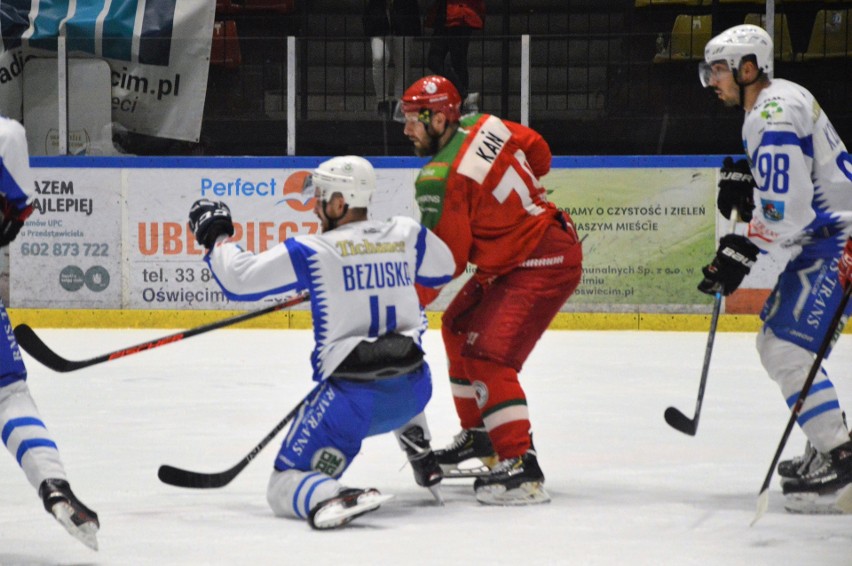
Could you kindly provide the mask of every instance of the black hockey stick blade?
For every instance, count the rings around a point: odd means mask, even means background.
[[[260,309],[162,337],[87,359],[78,361],[66,359],[55,352],[38,336],[32,328],[25,324],[18,325],[14,330],[15,337],[21,348],[42,364],[55,371],[65,373],[106,362],[180,341],[184,339],[238,323],[286,308],[307,301],[310,296],[306,293],[302,293],[285,300]]]
[[[201,489],[221,488],[230,483],[291,420],[296,416],[306,402],[312,399],[320,390],[325,382],[321,382],[305,397],[239,462],[227,470],[220,472],[207,473],[190,471],[168,465],[161,465],[158,471],[158,478],[164,483],[178,487]]]
[[[758,495],[756,515],[751,523],[751,527],[763,516],[768,508],[768,492],[772,477],[785,446],[817,374],[828,351],[835,339],[845,313],[846,307],[852,294],[852,284],[844,289],[844,293],[833,317],[830,322],[802,388],[796,401],[792,407],[785,429]]]
[[[216,473],[205,473],[195,472],[178,468],[168,465],[161,465],[158,471],[158,478],[164,483],[178,487],[202,489],[218,488],[223,487],[231,482],[248,464],[250,460],[243,460],[237,465],[225,471]]]
[[[722,298],[722,291],[716,293],[708,337],[695,407],[695,416],[691,419],[674,407],[668,407],[664,413],[665,420],[671,427],[685,434],[692,436],[696,434],[704,396],[715,337],[720,313]]]
[[[691,436],[695,436],[697,429],[697,420],[688,417],[675,407],[669,407],[665,410],[664,415],[665,421],[673,428],[683,433]]]

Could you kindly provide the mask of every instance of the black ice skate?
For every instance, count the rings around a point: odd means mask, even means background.
[[[445,477],[450,478],[480,477],[489,474],[491,468],[497,464],[498,460],[487,432],[484,428],[474,428],[472,429],[464,429],[455,436],[453,442],[445,448],[435,451],[435,456],[443,471]],[[462,463],[477,457],[484,465],[472,467],[459,467]]]
[[[491,505],[524,505],[546,503],[550,501],[550,497],[544,488],[544,475],[538,464],[535,451],[531,448],[524,455],[503,460],[486,476],[476,479],[474,486],[476,498],[480,503]]]
[[[788,478],[799,479],[804,475],[820,467],[827,456],[818,452],[808,440],[805,447],[804,453],[791,459],[780,461],[777,467],[778,474],[783,478]]]
[[[53,515],[65,528],[70,534],[94,550],[99,550],[96,536],[99,527],[98,515],[79,501],[73,493],[67,481],[59,479],[46,479],[41,484],[38,491],[47,512]]]
[[[439,502],[443,504],[443,499],[437,487],[443,478],[443,474],[428,440],[426,440],[422,427],[414,425],[402,432],[400,439],[403,444],[413,471],[416,483],[421,486],[429,488]]]
[[[357,517],[377,509],[385,502],[393,498],[393,495],[383,495],[377,490],[373,488],[364,489],[348,488],[342,490],[335,496],[320,502],[309,512],[308,521],[311,527],[318,530],[323,530],[341,527],[347,524]]]
[[[852,483],[852,440],[830,451],[829,458],[825,459],[822,465],[798,479],[789,479],[782,482],[782,490],[786,498],[785,507],[788,511],[800,513],[836,513],[841,512],[836,506],[837,493],[846,486]]]
[[[803,492],[815,492],[820,494],[833,493],[852,481],[852,440],[830,451],[830,458],[825,460],[822,466],[802,476],[801,479],[784,482],[783,487],[784,494]]]
[[[777,471],[781,478],[788,478],[799,479],[803,476],[819,468],[830,458],[828,454],[818,452],[814,447],[810,441],[807,440],[804,453],[791,459],[781,461],[777,467]],[[847,426],[846,412],[842,412],[843,426]]]

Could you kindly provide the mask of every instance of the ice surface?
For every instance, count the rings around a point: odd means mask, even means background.
[[[164,463],[199,471],[222,471],[237,463],[311,388],[308,357],[313,337],[308,331],[223,330],[69,374],[54,373],[27,357],[30,386],[40,410],[59,445],[75,494],[100,515],[99,552],[92,552],[71,537],[46,512],[12,456],[0,458],[0,564],[194,565],[198,564],[471,565],[483,564],[722,565],[852,565],[852,516],[798,516],[784,512],[777,475],[773,480],[768,514],[751,528],[759,488],[789,416],[779,390],[764,374],[754,349],[754,334],[720,333],[717,338],[697,437],[686,436],[665,425],[662,412],[671,404],[692,417],[706,339],[705,333],[607,332],[548,331],[522,371],[541,463],[553,501],[547,505],[522,508],[485,507],[475,502],[470,482],[444,482],[445,507],[438,507],[428,491],[415,485],[405,457],[390,435],[368,439],[343,480],[350,486],[375,487],[397,498],[340,531],[314,532],[302,521],[274,518],[265,501],[266,484],[280,438],[271,443],[230,485],[218,490],[183,490],[159,483],[156,471]],[[170,331],[40,330],[45,341],[64,356],[79,360],[147,340]],[[450,394],[439,332],[428,331],[425,344],[435,379],[434,397],[427,410],[436,446],[449,442],[458,429]],[[852,406],[852,337],[843,337],[828,367],[846,407]],[[784,456],[800,453],[805,439],[796,428]]]

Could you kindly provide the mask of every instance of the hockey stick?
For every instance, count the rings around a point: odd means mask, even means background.
[[[232,467],[222,472],[205,473],[186,470],[167,465],[161,465],[158,471],[158,478],[164,483],[178,487],[203,489],[220,488],[231,482],[257,455],[296,415],[307,401],[313,398],[325,382],[321,382],[305,397],[240,461]]]
[[[764,514],[768,507],[768,490],[772,476],[798,416],[807,397],[824,358],[834,339],[837,330],[844,315],[852,290],[851,284],[845,290],[836,312],[830,323],[801,391],[793,407],[785,429],[759,493],[757,504],[757,510],[756,515],[751,524],[753,526]]]
[[[284,309],[306,301],[310,298],[307,293],[302,293],[283,301],[261,309],[241,314],[236,316],[169,335],[87,359],[76,361],[67,359],[59,355],[46,345],[30,326],[22,324],[15,327],[14,333],[18,343],[23,349],[35,359],[47,367],[58,372],[69,372],[84,368],[169,344],[191,337]]]
[[[721,306],[723,295],[722,290],[715,294],[714,304],[705,352],[695,409],[694,417],[691,419],[675,407],[668,407],[664,413],[664,418],[669,425],[680,432],[692,436],[696,435],[709,369],[710,363]],[[733,208],[731,214],[731,220],[730,233],[733,233],[739,217],[737,210]]]
[[[703,364],[695,408],[694,417],[691,419],[678,409],[672,406],[668,407],[664,413],[664,417],[667,423],[675,429],[685,434],[692,436],[696,435],[708,375],[711,357],[720,311],[722,299],[722,293],[718,291],[715,295],[715,299]]]

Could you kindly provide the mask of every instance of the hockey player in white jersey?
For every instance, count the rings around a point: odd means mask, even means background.
[[[313,528],[336,528],[375,508],[388,498],[374,489],[347,488],[338,480],[357,454],[365,437],[393,431],[413,467],[416,483],[431,489],[440,502],[438,487],[443,475],[430,446],[430,435],[423,410],[432,392],[431,375],[419,342],[427,324],[414,283],[437,289],[451,280],[455,265],[451,252],[440,239],[410,218],[396,216],[387,221],[368,220],[368,206],[375,187],[375,174],[370,162],[358,156],[342,156],[325,161],[310,175],[311,195],[316,197],[315,212],[322,224],[322,234],[293,237],[260,254],[248,253],[226,239],[234,233],[229,209],[224,203],[198,200],[190,210],[190,226],[200,244],[210,251],[205,258],[223,291],[231,300],[255,300],[266,295],[309,290],[316,344],[311,356],[313,379],[322,384],[316,393],[306,400],[281,446],[267,490],[267,500],[276,515],[307,519]]]
[[[0,301],[0,315],[4,331],[0,340],[0,429],[3,443],[23,470],[28,480],[37,491],[47,512],[51,514],[75,537],[91,548],[98,550],[96,533],[100,527],[97,514],[80,502],[71,490],[57,446],[40,415],[26,383],[27,373],[5,306]],[[0,248],[7,246],[15,239],[32,209],[27,192],[35,183],[30,169],[26,134],[22,125],[13,120],[0,116]]]
[[[726,158],[720,177],[718,201],[719,211],[728,218],[734,208],[748,224],[746,236],[729,235],[722,238],[716,257],[704,270],[705,277],[698,289],[709,294],[734,292],[762,251],[767,252],[780,245],[793,251],[762,311],[763,326],[757,338],[757,348],[764,368],[780,388],[789,407],[795,403],[843,293],[838,280],[838,260],[852,228],[852,158],[821,107],[810,92],[794,82],[772,78],[774,47],[769,34],[760,27],[740,24],[709,40],[699,72],[703,86],[712,88],[723,103],[746,110],[742,133],[746,159]],[[837,393],[825,369],[821,368],[797,419],[809,442],[804,455],[778,464],[787,509],[794,512],[834,512],[830,502],[837,490],[852,482],[852,446]]]

